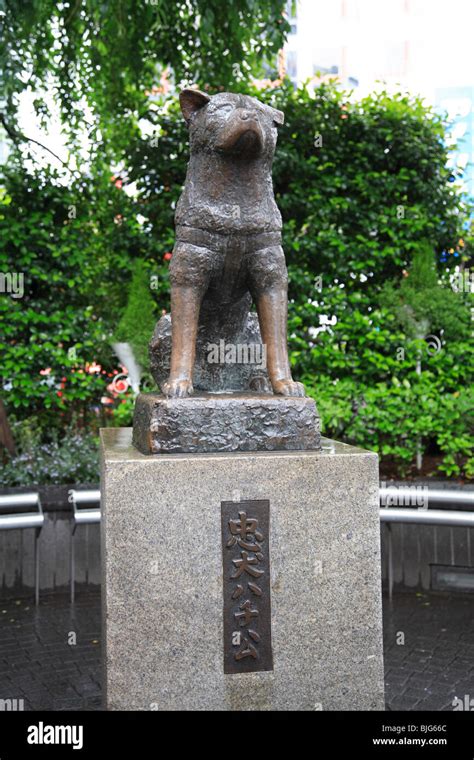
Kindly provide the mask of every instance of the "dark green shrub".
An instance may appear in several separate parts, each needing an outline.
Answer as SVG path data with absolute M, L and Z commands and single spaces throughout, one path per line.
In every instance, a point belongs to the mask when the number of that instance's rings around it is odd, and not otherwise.
M 155 311 L 156 307 L 150 292 L 150 276 L 149 271 L 142 260 L 137 260 L 134 265 L 132 278 L 130 284 L 127 303 L 113 337 L 114 341 L 129 343 L 132 347 L 135 358 L 142 370 L 149 370 L 149 362 L 148 347 L 157 319 Z

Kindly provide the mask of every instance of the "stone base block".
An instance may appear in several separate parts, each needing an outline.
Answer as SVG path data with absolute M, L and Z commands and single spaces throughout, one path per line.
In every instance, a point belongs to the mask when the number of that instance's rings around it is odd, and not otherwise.
M 227 451 L 266 451 L 318 449 L 320 445 L 319 418 L 314 400 L 309 398 L 287 397 L 265 394 L 228 392 L 230 393 L 203 393 L 186 398 L 169 398 L 157 393 L 139 394 L 136 400 L 133 427 L 133 443 L 143 454 L 218 452 Z
M 201 454 L 145 456 L 132 447 L 131 429 L 102 430 L 102 496 L 103 632 L 105 708 L 121 710 L 384 710 L 378 485 L 378 460 L 375 454 L 322 438 L 322 451 Z

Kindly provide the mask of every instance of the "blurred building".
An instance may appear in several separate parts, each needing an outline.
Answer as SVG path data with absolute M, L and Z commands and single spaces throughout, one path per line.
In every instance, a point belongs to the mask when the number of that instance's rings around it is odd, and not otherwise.
M 472 56 L 472 37 L 474 26 L 474 3 L 470 0 L 390 0 L 299 0 L 295 4 L 288 0 L 287 15 L 291 25 L 291 32 L 284 50 L 286 72 L 296 85 L 311 79 L 315 84 L 323 79 L 336 77 L 344 88 L 354 89 L 354 97 L 359 98 L 383 86 L 389 91 L 404 89 L 419 95 L 441 112 L 447 112 L 453 122 L 452 137 L 460 143 L 451 160 L 465 171 L 463 187 L 474 195 L 474 176 L 472 164 L 474 157 L 474 66 Z

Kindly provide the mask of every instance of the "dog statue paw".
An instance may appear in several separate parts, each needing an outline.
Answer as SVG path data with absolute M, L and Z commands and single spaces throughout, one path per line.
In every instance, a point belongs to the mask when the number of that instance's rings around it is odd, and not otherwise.
M 294 381 L 291 379 L 280 379 L 272 382 L 273 388 L 274 393 L 279 395 L 297 397 L 303 397 L 306 395 L 304 386 L 302 383 Z
M 188 379 L 170 379 L 162 385 L 162 390 L 164 395 L 168 397 L 177 398 L 184 398 L 193 394 L 193 388 L 192 381 Z

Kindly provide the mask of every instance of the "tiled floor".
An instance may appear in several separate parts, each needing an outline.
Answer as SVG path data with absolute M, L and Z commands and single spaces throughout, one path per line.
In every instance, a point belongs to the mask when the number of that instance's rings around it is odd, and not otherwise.
M 99 710 L 101 705 L 100 630 L 100 593 L 88 591 L 78 595 L 73 607 L 65 594 L 42 595 L 39 609 L 26 600 L 0 601 L 0 699 L 24 699 L 24 709 L 70 710 L 74 709 Z M 387 710 L 452 710 L 454 698 L 465 700 L 465 695 L 474 696 L 474 595 L 418 594 L 412 593 L 396 593 L 392 603 L 384 602 L 384 624 Z
M 474 699 L 474 594 L 417 594 L 413 592 L 396 594 L 391 605 L 386 599 L 384 605 L 384 638 L 386 695 L 387 707 L 392 710 L 453 710 L 456 698 L 465 701 L 466 694 Z
M 32 601 L 18 600 L 0 601 L 0 698 L 24 699 L 24 709 L 69 710 L 85 709 L 90 711 L 101 708 L 100 626 L 100 592 L 88 592 L 78 595 L 74 606 L 70 605 L 68 596 L 61 594 L 42 595 L 38 609 Z

